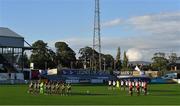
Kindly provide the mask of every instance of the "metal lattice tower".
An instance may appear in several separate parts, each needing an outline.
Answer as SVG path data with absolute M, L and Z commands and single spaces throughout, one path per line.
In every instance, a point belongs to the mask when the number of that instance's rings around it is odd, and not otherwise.
M 95 8 L 94 23 L 94 28 L 93 43 L 93 62 L 92 60 L 93 64 L 93 69 L 95 69 L 95 71 L 97 67 L 96 66 L 97 63 L 99 66 L 99 70 L 101 71 L 102 70 L 101 65 L 101 38 L 100 33 L 101 35 L 100 30 L 101 30 L 100 25 L 100 5 L 99 0 L 95 0 Z M 94 50 L 96 50 L 99 54 L 98 62 L 96 62 L 96 59 Z

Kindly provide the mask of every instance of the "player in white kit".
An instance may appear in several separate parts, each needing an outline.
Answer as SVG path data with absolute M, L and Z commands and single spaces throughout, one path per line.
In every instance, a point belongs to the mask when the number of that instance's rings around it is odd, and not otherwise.
M 115 89 L 116 85 L 116 81 L 113 80 L 113 89 Z
M 125 91 L 125 89 L 124 82 L 125 81 L 121 80 L 121 90 L 123 90 L 123 86 Z
M 108 82 L 108 89 L 111 90 L 112 88 L 111 89 L 112 81 L 110 79 Z

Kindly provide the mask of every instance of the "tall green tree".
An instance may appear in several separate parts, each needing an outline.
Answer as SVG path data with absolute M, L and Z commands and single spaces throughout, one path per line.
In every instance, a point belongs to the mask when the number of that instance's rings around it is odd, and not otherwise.
M 175 53 L 171 53 L 169 57 L 169 62 L 172 63 L 176 63 L 177 58 L 177 54 Z
M 88 59 L 89 61 L 91 57 L 92 59 L 93 53 L 93 49 L 90 47 L 86 46 L 86 47 L 80 49 L 79 52 L 80 56 L 79 57 L 80 60 Z M 97 51 L 95 54 L 98 55 Z
M 81 64 L 86 64 L 87 68 L 92 68 L 93 54 L 93 49 L 90 47 L 87 46 L 83 48 L 82 47 L 79 51 L 79 56 L 80 54 L 79 59 L 81 63 Z M 101 59 L 103 69 L 105 64 L 105 69 L 110 71 L 113 70 L 114 63 L 114 59 L 112 55 L 108 54 L 101 54 L 102 58 Z M 98 61 L 99 57 L 99 53 L 96 51 L 94 51 L 95 57 L 95 61 L 99 62 Z M 97 66 L 99 66 L 96 62 L 95 68 L 98 69 L 99 67 Z M 83 68 L 83 65 L 82 66 L 81 68 Z M 87 63 L 84 63 L 85 62 Z
M 15 57 L 17 61 L 17 63 L 21 68 L 23 64 L 24 69 L 25 68 L 29 68 L 30 66 L 30 61 L 26 53 L 25 52 L 22 58 L 22 55 L 18 56 L 19 55 L 15 56 Z
M 45 41 L 40 40 L 36 41 L 36 42 L 32 44 L 32 47 L 36 49 L 33 49 L 32 53 L 30 57 L 30 62 L 34 63 L 34 68 L 38 69 L 42 69 L 53 68 L 56 66 L 54 62 L 54 60 L 50 52 L 54 52 L 52 50 L 48 49 L 47 43 L 43 42 Z
M 106 67 L 109 68 L 113 69 L 114 60 L 113 56 L 109 54 L 105 54 L 103 57 L 105 58 Z
M 165 57 L 165 53 L 159 52 L 157 53 L 155 53 L 152 59 L 153 63 L 152 61 L 152 66 L 155 70 L 156 69 L 160 71 L 167 70 L 167 67 L 168 61 Z
M 129 61 L 127 55 L 126 56 L 126 51 L 124 51 L 123 63 L 122 66 L 123 70 L 126 70 L 124 71 L 128 70 L 128 65 Z
M 112 74 L 113 73 L 113 67 L 114 67 L 114 59 L 113 56 L 109 54 L 106 54 L 102 56 L 104 57 L 104 60 L 102 62 L 104 62 L 104 63 L 101 64 L 105 65 L 105 69 L 106 69 L 106 71 L 109 71 Z M 104 61 L 105 61 L 105 62 Z M 103 66 L 104 67 L 104 66 Z
M 57 58 L 59 65 L 60 63 L 63 67 L 67 67 L 71 68 L 72 66 L 72 69 L 75 65 L 76 59 L 75 55 L 77 54 L 68 46 L 69 45 L 64 42 L 57 42 L 55 43 L 56 51 Z
M 47 55 L 49 60 L 48 63 L 48 67 L 51 68 L 57 68 L 57 61 L 56 54 L 52 49 L 48 49 L 48 54 Z
M 118 47 L 117 52 L 116 60 L 115 65 L 116 63 L 115 67 L 116 65 L 116 70 L 120 71 L 122 67 L 121 58 L 121 54 L 120 47 Z
M 79 52 L 79 56 L 80 54 L 79 59 L 82 63 L 83 65 L 83 63 L 87 65 L 87 68 L 92 68 L 93 54 L 93 49 L 90 47 L 86 46 L 86 47 L 80 49 Z M 100 54 L 96 51 L 94 51 L 95 56 L 95 60 L 98 61 L 99 55 Z M 97 64 L 96 66 L 98 66 Z M 85 62 L 87 63 L 84 63 Z

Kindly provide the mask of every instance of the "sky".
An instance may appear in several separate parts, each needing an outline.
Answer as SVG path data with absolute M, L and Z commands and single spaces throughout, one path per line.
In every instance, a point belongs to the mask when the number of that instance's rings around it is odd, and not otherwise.
M 106 54 L 110 54 L 115 57 L 117 52 L 117 48 L 121 46 L 121 52 L 126 51 L 130 61 L 138 61 L 136 60 L 151 61 L 152 56 L 156 52 L 164 52 L 168 54 L 175 52 L 180 56 L 180 0 L 100 0 L 101 22 L 101 31 L 102 49 L 102 53 Z M 69 45 L 76 53 L 78 58 L 78 50 L 86 46 L 92 46 L 94 18 L 94 0 L 0 0 L 0 26 L 9 28 L 22 36 L 31 44 L 38 40 L 42 40 L 49 44 L 50 48 L 54 49 L 54 43 L 58 41 L 63 41 L 69 44 Z

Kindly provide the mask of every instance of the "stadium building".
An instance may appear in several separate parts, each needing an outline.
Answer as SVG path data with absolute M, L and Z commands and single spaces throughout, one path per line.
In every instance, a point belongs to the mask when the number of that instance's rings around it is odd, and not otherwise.
M 33 48 L 29 47 L 25 47 L 24 45 L 24 42 L 28 44 L 29 45 L 24 39 L 25 38 L 8 28 L 0 27 L 0 81 L 11 79 L 23 79 L 24 73 L 22 76 L 24 66 L 23 63 L 23 56 L 25 51 L 27 50 L 31 50 Z M 19 62 L 20 60 L 20 64 Z

